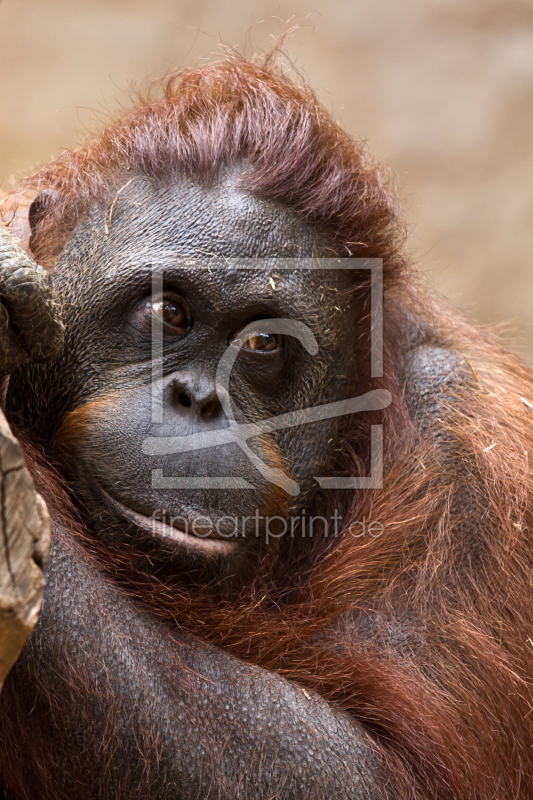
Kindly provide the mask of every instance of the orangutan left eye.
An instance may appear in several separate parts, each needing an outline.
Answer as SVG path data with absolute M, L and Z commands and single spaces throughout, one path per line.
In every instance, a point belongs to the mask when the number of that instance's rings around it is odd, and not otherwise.
M 273 334 L 262 333 L 256 332 L 258 333 L 253 333 L 248 337 L 244 341 L 238 337 L 234 340 L 234 344 L 244 350 L 250 352 L 262 354 L 271 353 L 279 349 L 279 337 Z

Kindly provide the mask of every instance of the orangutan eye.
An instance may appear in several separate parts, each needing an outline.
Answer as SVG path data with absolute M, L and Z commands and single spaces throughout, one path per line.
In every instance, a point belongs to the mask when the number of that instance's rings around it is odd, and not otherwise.
M 190 329 L 190 313 L 188 307 L 183 299 L 171 298 L 163 298 L 150 303 L 152 311 L 163 321 L 164 330 L 166 327 L 168 333 L 174 332 L 179 335 Z
M 243 350 L 255 353 L 272 353 L 279 349 L 279 339 L 277 335 L 257 332 L 252 334 L 251 336 L 244 341 L 238 337 L 237 338 L 234 343 Z

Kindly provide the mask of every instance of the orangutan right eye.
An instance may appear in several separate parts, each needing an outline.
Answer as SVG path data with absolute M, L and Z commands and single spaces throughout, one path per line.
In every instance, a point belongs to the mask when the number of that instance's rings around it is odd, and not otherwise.
M 178 295 L 171 294 L 152 300 L 147 300 L 138 313 L 138 318 L 145 329 L 153 330 L 154 315 L 160 319 L 162 323 L 162 331 L 164 336 L 182 336 L 189 332 L 191 325 L 191 315 L 189 307 L 186 301 Z
M 162 299 L 152 303 L 152 309 L 155 314 L 160 317 L 165 325 L 175 329 L 179 332 L 187 331 L 190 326 L 190 322 L 189 317 L 183 303 L 176 300 Z

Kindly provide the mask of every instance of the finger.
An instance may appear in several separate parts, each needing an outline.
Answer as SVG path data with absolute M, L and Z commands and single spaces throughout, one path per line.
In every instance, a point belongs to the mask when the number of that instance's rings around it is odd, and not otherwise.
M 4 376 L 8 375 L 12 372 L 21 364 L 25 361 L 27 361 L 27 357 L 21 347 L 15 339 L 9 327 L 9 316 L 4 306 L 0 304 L 0 376 Z
M 63 327 L 60 316 L 59 306 L 55 299 L 50 278 L 42 268 L 37 266 L 18 244 L 6 228 L 0 225 L 0 296 L 9 314 L 9 318 L 17 337 L 18 343 L 33 361 L 45 361 L 57 354 L 61 348 L 63 340 Z

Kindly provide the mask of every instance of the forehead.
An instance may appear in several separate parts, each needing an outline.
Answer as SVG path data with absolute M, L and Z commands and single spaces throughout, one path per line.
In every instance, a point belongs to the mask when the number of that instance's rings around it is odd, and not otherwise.
M 326 276 L 328 284 L 337 284 L 338 276 L 280 269 L 281 259 L 311 258 L 315 256 L 333 256 L 334 252 L 330 239 L 277 202 L 257 198 L 239 188 L 239 174 L 235 172 L 226 176 L 214 186 L 205 186 L 192 179 L 183 178 L 172 185 L 161 185 L 142 176 L 125 177 L 100 205 L 95 204 L 80 222 L 58 265 L 58 272 L 70 273 L 69 265 L 79 274 L 88 267 L 98 282 L 91 281 L 93 291 L 118 282 L 132 286 L 139 281 L 148 281 L 154 270 L 160 270 L 166 278 L 183 275 L 186 282 L 194 282 L 197 263 L 202 272 L 201 283 L 218 294 L 237 293 L 241 296 L 259 297 L 271 293 L 273 280 L 280 294 L 298 296 L 304 284 L 321 286 Z M 225 259 L 246 258 L 251 270 L 224 268 Z M 209 263 L 218 265 L 210 270 Z
M 313 256 L 318 251 L 331 250 L 331 243 L 313 227 L 277 202 L 255 197 L 239 188 L 239 174 L 235 172 L 226 176 L 213 186 L 203 185 L 192 179 L 181 178 L 172 185 L 161 185 L 141 175 L 126 179 L 116 192 L 110 193 L 103 204 L 94 207 L 80 226 L 90 227 L 92 236 L 98 240 L 102 249 L 127 252 L 133 248 L 149 248 L 151 252 L 172 250 L 178 257 L 195 257 L 203 254 L 227 257 L 292 257 Z

